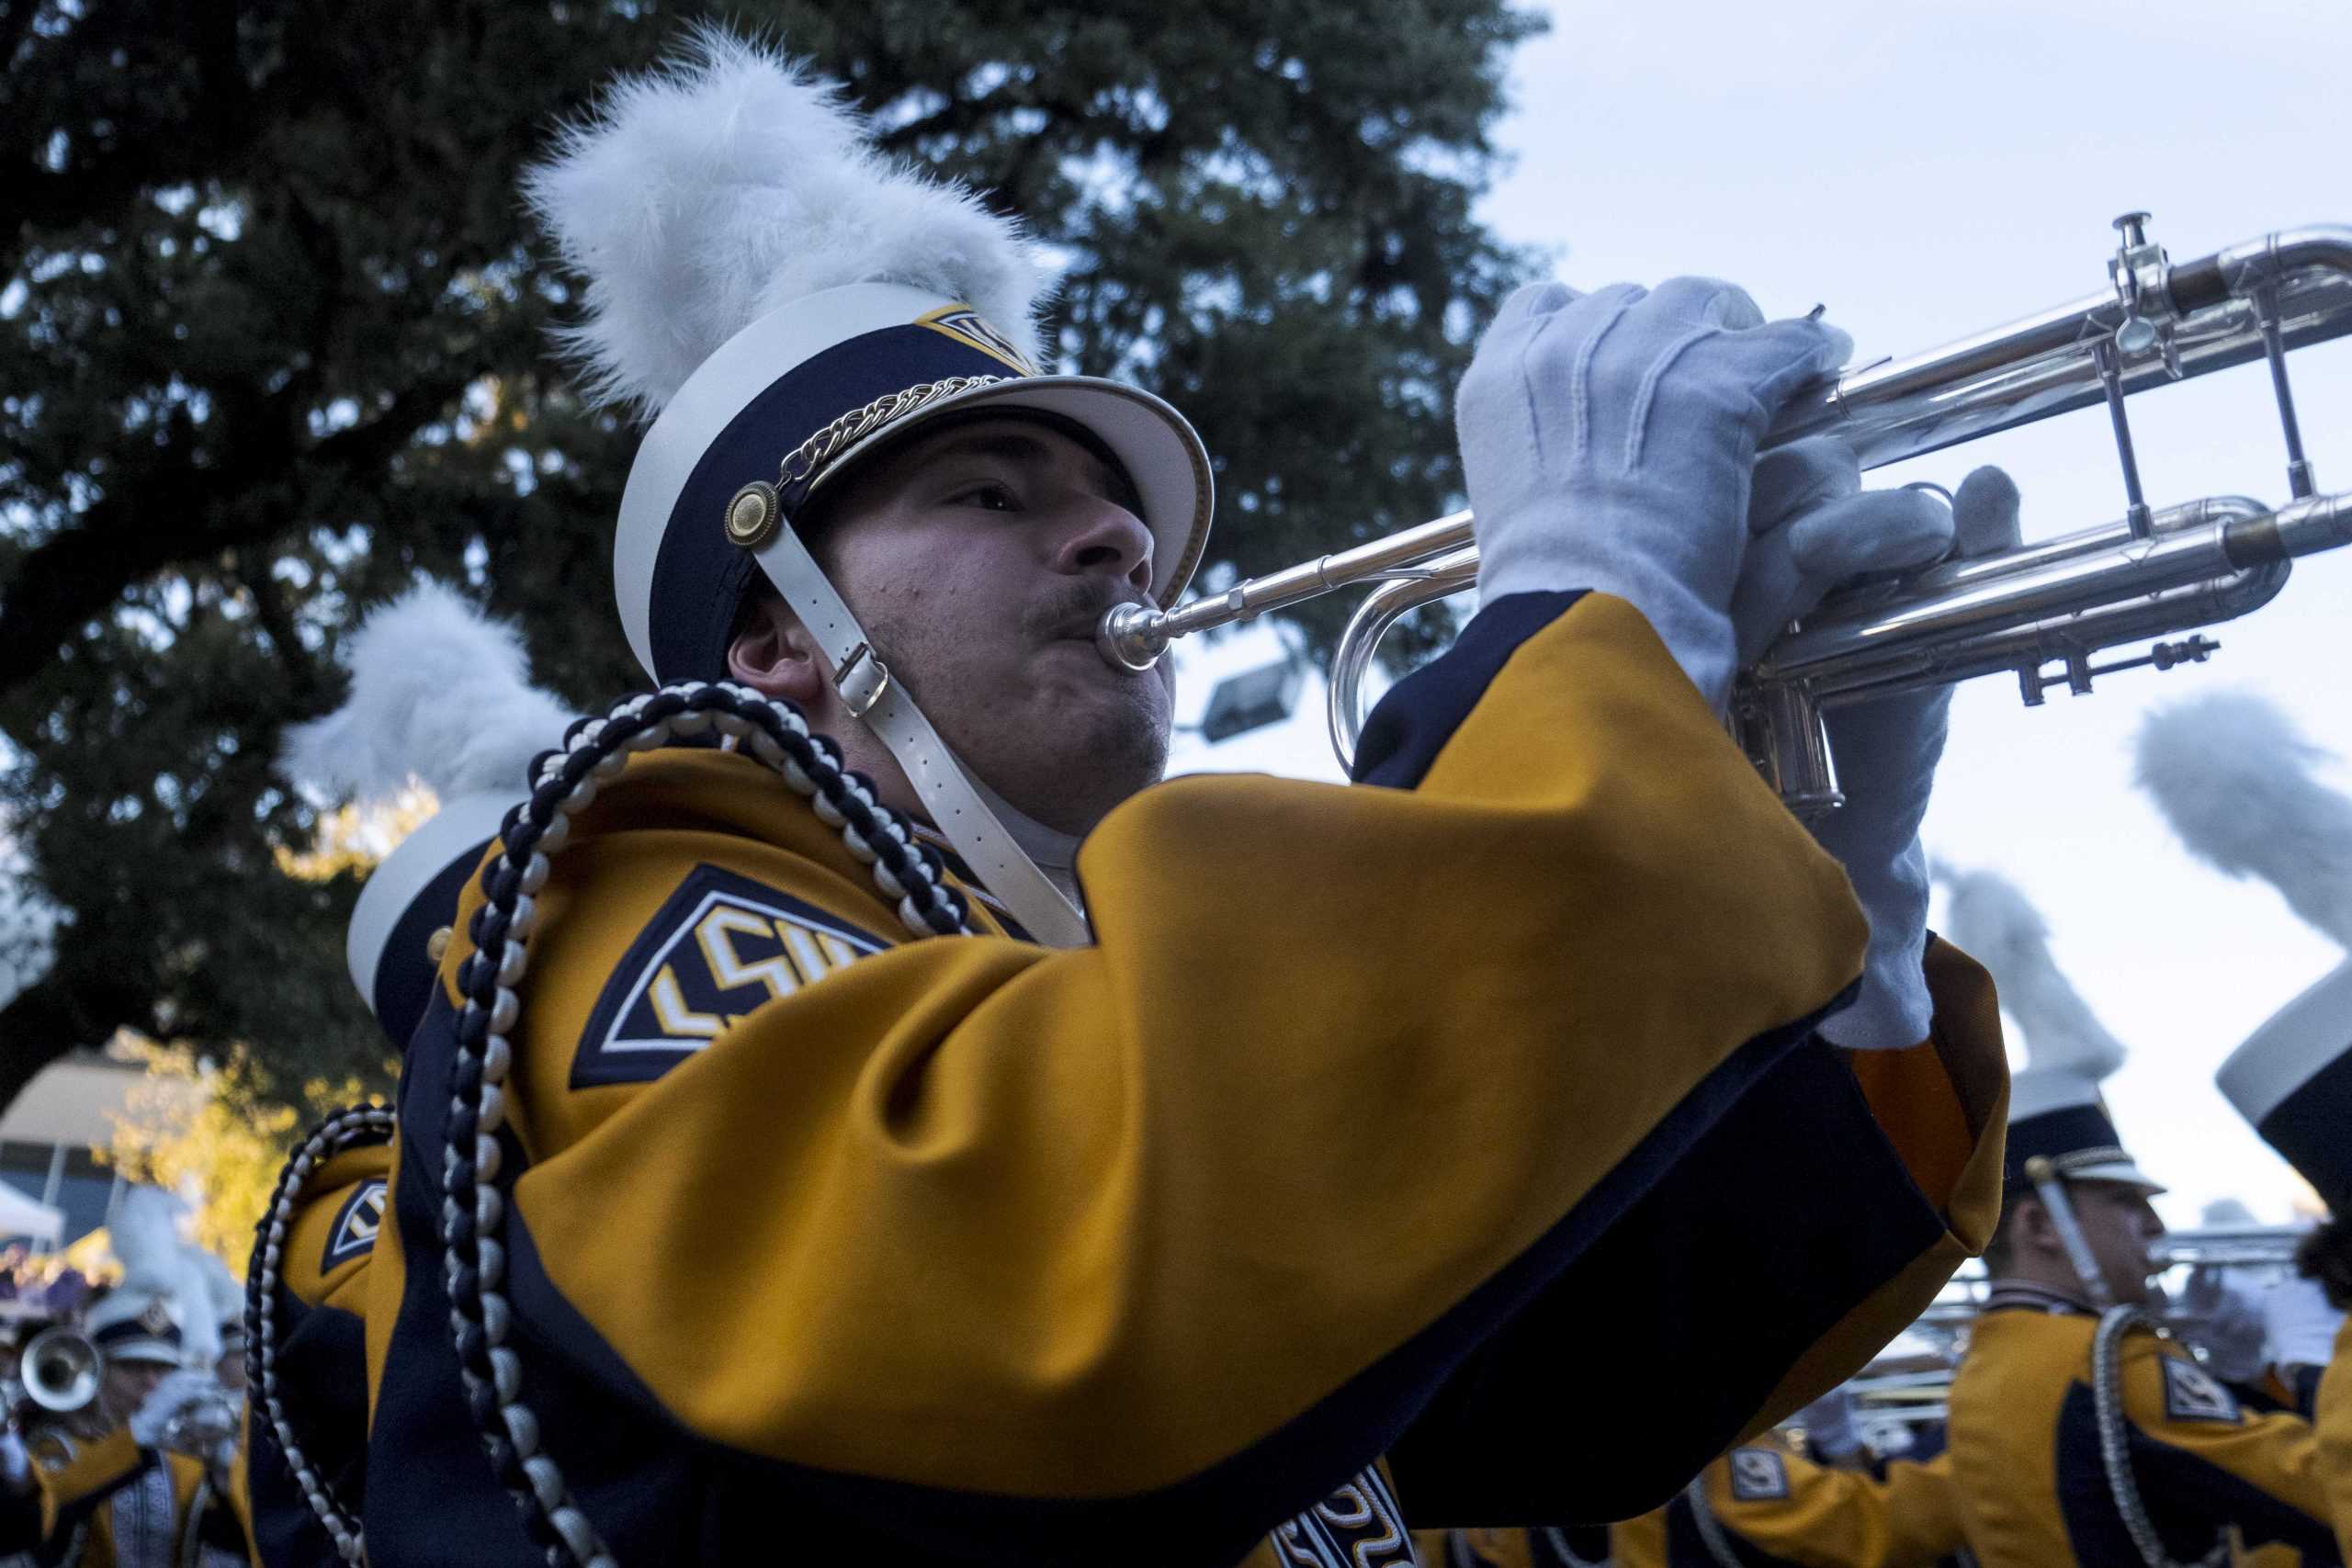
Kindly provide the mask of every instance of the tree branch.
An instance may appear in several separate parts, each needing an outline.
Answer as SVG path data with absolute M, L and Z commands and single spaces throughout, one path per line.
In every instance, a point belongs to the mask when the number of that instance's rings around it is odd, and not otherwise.
M 266 477 L 300 466 L 312 472 L 340 468 L 352 480 L 378 480 L 392 455 L 460 395 L 472 376 L 453 370 L 406 389 L 379 419 L 336 433 L 302 454 L 283 439 L 242 443 L 227 461 L 205 470 L 176 463 L 152 470 L 137 484 L 113 491 L 60 533 L 25 555 L 0 601 L 0 698 L 32 682 L 85 623 L 113 606 L 128 590 L 161 570 L 265 543 L 302 521 L 264 510 L 230 504 Z M 191 528 L 163 527 L 156 520 L 175 517 L 200 520 Z

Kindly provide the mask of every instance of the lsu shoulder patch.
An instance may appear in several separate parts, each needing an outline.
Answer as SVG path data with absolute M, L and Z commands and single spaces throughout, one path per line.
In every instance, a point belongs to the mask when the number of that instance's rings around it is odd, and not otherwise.
M 1377 1465 L 1362 1472 L 1323 1502 L 1275 1529 L 1271 1538 L 1278 1562 L 1291 1568 L 1417 1568 L 1419 1562 L 1400 1509 Z
M 2210 1422 L 2235 1425 L 2242 1419 L 2242 1412 L 2236 1399 L 2222 1384 L 2185 1356 L 2164 1355 L 2160 1359 L 2164 1385 L 2165 1416 L 2168 1420 Z
M 336 1213 L 322 1259 L 319 1270 L 322 1276 L 343 1264 L 370 1254 L 385 1214 L 389 1182 L 379 1176 L 363 1180 L 345 1200 Z
M 1730 1493 L 1734 1500 L 1747 1502 L 1783 1501 L 1791 1496 L 1791 1487 L 1784 1456 L 1766 1448 L 1741 1448 L 1731 1450 L 1728 1457 Z
M 652 1081 L 763 1003 L 787 996 L 889 944 L 797 899 L 733 873 L 703 864 L 689 874 L 629 949 L 600 996 L 572 1064 L 571 1087 Z

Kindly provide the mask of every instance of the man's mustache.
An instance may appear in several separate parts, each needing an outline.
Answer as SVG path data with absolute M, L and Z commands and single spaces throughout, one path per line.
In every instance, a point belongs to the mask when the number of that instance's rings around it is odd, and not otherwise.
M 1096 580 L 1072 580 L 1031 604 L 1021 618 L 1023 631 L 1039 642 L 1071 637 L 1091 637 L 1102 616 L 1114 606 L 1133 603 L 1151 604 L 1149 596 L 1124 584 Z

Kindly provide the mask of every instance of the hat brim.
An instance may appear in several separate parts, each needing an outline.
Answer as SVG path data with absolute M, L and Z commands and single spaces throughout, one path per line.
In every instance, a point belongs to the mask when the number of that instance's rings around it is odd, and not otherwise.
M 2098 1181 L 2134 1187 L 2149 1197 L 2168 1192 L 2167 1188 L 2150 1178 L 2129 1160 L 2105 1162 L 2070 1169 L 2061 1165 L 2060 1173 L 2069 1182 Z
M 179 1348 L 161 1340 L 132 1339 L 104 1347 L 103 1359 L 108 1363 L 120 1362 L 150 1363 L 176 1367 L 182 1364 L 184 1359 Z
M 1193 427 L 1172 406 L 1148 392 L 1102 378 L 1045 376 L 1003 380 L 944 397 L 866 435 L 834 457 L 809 489 L 814 496 L 881 446 L 896 444 L 949 413 L 966 416 L 980 406 L 1012 415 L 1027 408 L 1065 418 L 1093 434 L 1124 467 L 1136 491 L 1155 547 L 1152 596 L 1161 605 L 1170 604 L 1184 591 L 1204 554 L 1214 506 L 1214 487 L 1208 455 Z

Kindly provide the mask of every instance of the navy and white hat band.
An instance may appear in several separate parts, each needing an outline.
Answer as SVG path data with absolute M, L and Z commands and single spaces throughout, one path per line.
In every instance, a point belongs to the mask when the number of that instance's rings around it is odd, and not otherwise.
M 1023 374 L 1006 361 L 922 324 L 890 326 L 836 344 L 789 370 L 747 403 L 710 443 L 673 502 L 652 576 L 650 629 L 657 680 L 719 677 L 733 613 L 757 572 L 754 558 L 729 538 L 720 523 L 735 492 L 751 479 L 775 481 L 785 457 L 842 417 L 915 387 L 978 378 L 1008 378 Z

